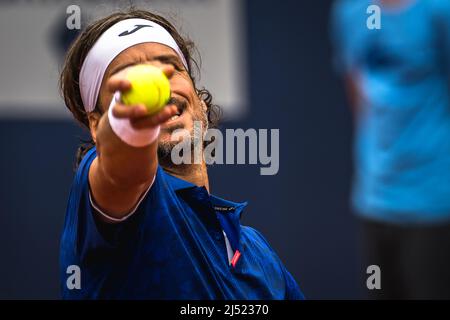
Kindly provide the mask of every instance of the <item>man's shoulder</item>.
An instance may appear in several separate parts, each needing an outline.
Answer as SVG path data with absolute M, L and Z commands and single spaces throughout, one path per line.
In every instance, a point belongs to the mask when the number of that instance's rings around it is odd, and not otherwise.
M 267 240 L 262 234 L 262 233 L 255 229 L 255 228 L 248 226 L 241 225 L 241 232 L 243 237 L 246 241 L 250 245 L 259 247 L 261 249 L 268 250 L 273 253 L 275 253 Z

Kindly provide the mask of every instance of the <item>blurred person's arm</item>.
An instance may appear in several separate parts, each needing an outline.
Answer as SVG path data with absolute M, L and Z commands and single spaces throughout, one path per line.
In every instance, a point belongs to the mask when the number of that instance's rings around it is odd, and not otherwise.
M 330 21 L 330 32 L 333 51 L 333 61 L 332 59 L 333 66 L 337 73 L 342 76 L 349 105 L 354 119 L 356 119 L 360 109 L 359 106 L 361 102 L 361 97 L 358 84 L 359 78 L 360 78 L 358 70 L 351 64 L 351 53 L 349 48 L 346 30 L 345 17 L 344 13 L 346 9 L 344 1 L 335 1 L 332 6 Z
M 149 145 L 142 147 L 133 147 L 122 141 L 113 131 L 110 125 L 107 111 L 106 110 L 99 120 L 94 134 L 97 150 L 97 157 L 91 165 L 89 173 L 89 181 L 90 189 L 95 205 L 103 212 L 114 218 L 119 219 L 127 215 L 136 205 L 145 191 L 149 188 L 155 178 L 158 162 L 157 155 L 158 139 Z M 119 103 L 112 106 L 114 115 L 118 118 L 128 118 L 135 129 L 154 128 L 166 121 L 177 112 L 177 108 L 173 106 L 167 106 L 156 115 L 148 116 L 144 105 L 128 106 Z M 123 92 L 129 90 L 131 85 L 124 77 L 124 73 L 120 73 L 107 80 L 108 98 L 112 98 L 114 92 L 119 91 Z M 170 77 L 173 69 L 162 69 Z

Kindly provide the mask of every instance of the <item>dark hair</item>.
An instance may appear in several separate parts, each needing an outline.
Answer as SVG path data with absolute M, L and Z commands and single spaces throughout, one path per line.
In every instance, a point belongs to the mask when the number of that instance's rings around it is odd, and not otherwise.
M 197 63 L 192 56 L 196 51 L 194 43 L 190 40 L 182 37 L 171 23 L 162 16 L 143 10 L 131 9 L 125 12 L 117 12 L 96 21 L 91 24 L 79 34 L 70 47 L 66 56 L 60 77 L 60 89 L 67 108 L 70 110 L 76 120 L 84 127 L 89 130 L 89 123 L 88 114 L 85 110 L 82 101 L 79 86 L 79 73 L 85 58 L 89 51 L 95 43 L 102 33 L 121 20 L 132 18 L 141 18 L 153 21 L 166 29 L 174 39 L 185 57 L 189 68 L 189 74 L 199 97 L 206 103 L 208 121 L 210 127 L 216 127 L 220 117 L 220 110 L 218 106 L 212 103 L 212 96 L 206 88 L 197 88 L 195 74 L 193 68 L 199 73 L 199 68 Z M 78 149 L 76 157 L 77 166 L 85 153 L 95 145 L 92 139 L 89 141 L 82 141 Z M 101 113 L 98 102 L 93 112 Z

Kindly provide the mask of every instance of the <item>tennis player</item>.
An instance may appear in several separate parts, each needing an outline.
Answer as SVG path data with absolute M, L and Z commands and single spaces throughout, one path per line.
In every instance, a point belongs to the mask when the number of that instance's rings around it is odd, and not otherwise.
M 193 43 L 183 38 L 165 18 L 146 11 L 134 11 L 116 13 L 95 22 L 85 29 L 74 42 L 67 55 L 61 77 L 61 89 L 66 104 L 76 120 L 89 129 L 92 137 L 92 144 L 82 146 L 78 153 L 78 166 L 69 197 L 60 251 L 60 273 L 63 299 L 301 299 L 303 296 L 296 282 L 264 238 L 258 231 L 240 224 L 240 218 L 247 204 L 222 199 L 211 194 L 206 163 L 174 165 L 171 159 L 171 150 L 177 142 L 171 139 L 172 132 L 178 128 L 193 132 L 194 121 L 200 121 L 205 129 L 217 121 L 217 107 L 212 104 L 212 96 L 207 90 L 198 88 L 193 73 L 194 61 L 191 56 Z M 130 89 L 131 85 L 126 79 L 127 68 L 139 64 L 150 64 L 161 68 L 169 79 L 171 87 L 171 100 L 158 114 L 149 116 L 143 105 L 127 106 L 121 104 L 120 94 Z M 79 270 L 79 284 L 74 286 L 72 270 Z

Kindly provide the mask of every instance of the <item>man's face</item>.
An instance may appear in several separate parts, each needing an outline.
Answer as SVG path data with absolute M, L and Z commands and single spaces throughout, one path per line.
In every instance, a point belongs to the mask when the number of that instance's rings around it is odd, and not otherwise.
M 159 140 L 159 153 L 167 155 L 178 141 L 171 141 L 171 135 L 174 130 L 179 129 L 184 129 L 190 132 L 192 137 L 194 125 L 194 121 L 202 121 L 204 128 L 207 120 L 205 107 L 197 95 L 191 79 L 181 60 L 174 50 L 164 45 L 157 43 L 144 43 L 130 47 L 119 54 L 109 65 L 105 73 L 100 91 L 99 98 L 100 105 L 103 112 L 107 110 L 113 97 L 112 93 L 108 92 L 106 85 L 108 79 L 113 75 L 126 76 L 127 68 L 137 64 L 151 64 L 157 66 L 172 65 L 174 69 L 174 75 L 169 79 L 171 88 L 171 103 L 175 104 L 178 108 L 180 114 L 173 117 L 161 126 L 161 130 Z

